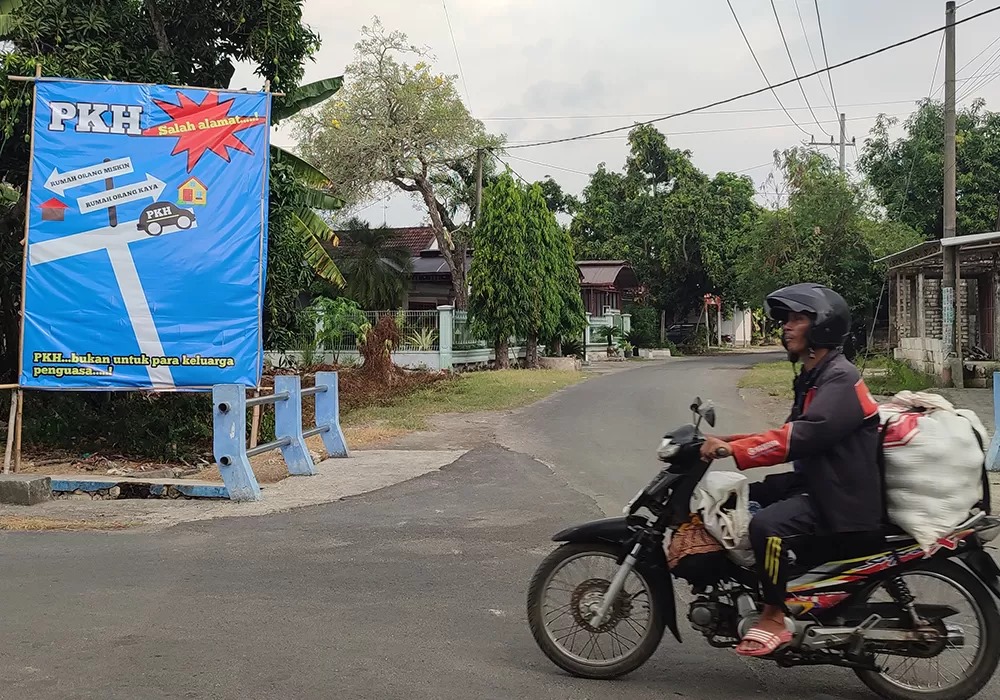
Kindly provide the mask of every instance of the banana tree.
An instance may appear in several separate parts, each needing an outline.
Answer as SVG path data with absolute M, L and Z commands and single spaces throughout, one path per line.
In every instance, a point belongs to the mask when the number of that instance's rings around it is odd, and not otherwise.
M 345 201 L 330 192 L 332 183 L 330 178 L 315 166 L 285 149 L 271 145 L 271 162 L 287 167 L 294 175 L 299 187 L 299 203 L 293 213 L 293 225 L 307 245 L 306 260 L 321 278 L 339 287 L 344 286 L 345 282 L 341 272 L 323 244 L 339 245 L 339 239 L 329 225 L 317 212 L 335 211 L 343 208 Z M 271 118 L 272 126 L 331 97 L 341 88 L 344 79 L 340 76 L 300 86 L 283 97 L 277 99 Z
M 0 42 L 8 37 L 12 31 L 13 15 L 13 11 L 22 4 L 22 0 L 0 0 Z

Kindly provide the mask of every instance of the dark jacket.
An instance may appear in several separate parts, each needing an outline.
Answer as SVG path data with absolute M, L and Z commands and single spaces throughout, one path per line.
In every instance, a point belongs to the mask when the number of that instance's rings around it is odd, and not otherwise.
M 870 532 L 880 529 L 882 518 L 882 481 L 877 461 L 878 406 L 865 385 L 856 367 L 839 352 L 832 352 L 810 373 L 803 372 L 795 382 L 796 400 L 788 420 L 781 428 L 754 435 L 742 436 L 730 442 L 738 468 L 742 470 L 793 462 L 807 492 L 817 506 L 826 529 L 831 532 Z

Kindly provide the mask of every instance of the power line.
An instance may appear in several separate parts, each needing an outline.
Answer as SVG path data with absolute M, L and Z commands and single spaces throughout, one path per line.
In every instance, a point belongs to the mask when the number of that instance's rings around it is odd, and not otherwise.
M 827 76 L 831 91 L 831 95 L 834 107 L 839 114 L 840 110 L 837 104 L 834 86 L 832 80 L 832 74 L 830 70 L 829 62 L 821 18 L 818 2 L 818 0 L 814 0 L 814 2 L 821 41 L 827 72 Z
M 965 64 L 955 72 L 960 73 L 968 67 L 1000 40 L 1000 36 L 997 37 Z M 935 89 L 933 95 L 935 95 L 939 92 L 944 89 L 944 83 L 943 83 Z M 936 75 L 936 69 L 935 71 L 935 77 Z
M 703 105 L 641 122 L 590 133 L 509 147 L 510 148 L 526 148 L 575 141 L 632 129 L 637 126 L 647 125 L 698 112 L 749 97 L 830 71 L 858 62 L 917 41 L 944 30 L 942 26 L 841 62 L 823 69 L 775 84 Z M 954 25 L 965 23 L 1000 10 L 1000 5 L 958 21 Z
M 794 74 L 798 78 L 798 72 L 795 66 L 794 61 L 777 12 L 774 0 L 771 0 L 771 6 L 778 29 Z M 808 109 L 814 121 L 826 135 L 833 137 L 820 123 L 811 105 L 804 89 L 802 81 L 798 81 L 797 84 Z
M 463 85 L 466 95 L 466 99 L 469 104 L 469 111 L 471 112 L 472 108 L 471 103 L 471 99 L 467 85 L 459 53 L 446 3 L 446 0 L 441 0 L 454 49 Z
M 911 152 L 911 162 L 904 188 L 904 193 L 901 200 L 900 209 L 896 219 L 901 218 L 905 207 L 909 189 L 916 160 L 916 156 Z M 940 63 L 945 41 L 945 35 L 942 34 L 934 69 L 928 91 L 928 101 L 931 97 L 933 88 Z
M 665 132 L 665 136 L 679 136 L 709 134 L 762 130 L 792 128 L 791 124 L 773 124 L 769 125 L 763 125 L 696 130 L 682 131 L 673 131 Z M 590 140 L 616 140 L 627 138 L 628 134 L 619 134 L 615 136 L 595 136 Z M 880 115 L 869 115 L 865 116 L 848 118 L 844 121 L 860 121 L 877 119 Z M 509 141 L 511 148 L 534 143 L 529 141 Z M 885 116 L 894 117 L 908 116 L 908 113 L 898 113 Z M 825 123 L 839 123 L 839 120 L 821 120 Z
M 753 49 L 743 29 L 740 21 L 732 5 L 731 0 L 727 0 L 728 5 L 747 46 L 766 84 L 770 85 L 770 82 Z M 770 87 L 771 91 L 781 108 L 785 113 L 788 118 L 799 130 L 808 135 L 811 135 L 798 124 L 785 107 L 781 101 L 773 87 Z
M 523 177 L 508 163 L 502 159 L 492 150 L 486 149 L 486 152 L 512 172 L 512 173 L 526 185 L 530 185 L 531 183 Z
M 545 163 L 522 157 L 509 155 L 508 157 L 529 163 L 539 166 L 581 175 L 585 176 L 589 176 L 592 174 L 578 170 L 556 165 Z
M 498 116 L 481 118 L 480 121 L 546 121 L 569 120 L 585 120 L 614 118 L 618 119 L 627 118 L 653 117 L 662 115 L 662 111 L 658 112 L 634 113 L 614 113 L 582 115 L 541 115 L 519 116 Z M 718 114 L 722 115 L 737 114 L 765 113 L 782 111 L 780 107 L 756 108 L 721 110 L 702 110 L 699 114 Z M 913 104 L 914 99 L 846 104 L 845 107 L 857 107 L 908 104 Z M 787 107 L 789 111 L 809 109 L 804 106 Z M 829 119 L 826 123 L 832 123 Z
M 814 70 L 818 71 L 818 65 L 815 58 L 801 12 L 799 0 L 795 0 L 795 6 L 799 21 Z M 818 81 L 825 98 L 830 107 L 836 110 L 826 90 L 821 76 Z

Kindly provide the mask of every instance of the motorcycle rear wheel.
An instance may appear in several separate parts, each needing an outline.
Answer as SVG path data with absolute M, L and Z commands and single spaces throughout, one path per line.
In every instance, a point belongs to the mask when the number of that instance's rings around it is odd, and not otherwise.
M 530 582 L 527 599 L 527 614 L 530 628 L 535 641 L 548 658 L 559 667 L 576 676 L 591 679 L 613 679 L 634 671 L 650 657 L 659 645 L 665 629 L 665 619 L 657 598 L 660 583 L 637 565 L 629 575 L 622 594 L 612 609 L 612 616 L 597 631 L 581 619 L 589 601 L 591 605 L 601 597 L 602 590 L 606 590 L 617 568 L 616 560 L 621 553 L 620 548 L 600 543 L 562 544 L 541 562 Z M 569 580 L 554 589 L 570 594 L 570 603 L 554 607 L 548 596 L 556 580 L 566 569 L 588 559 L 599 561 L 603 572 L 587 576 L 575 587 Z M 647 620 L 640 626 L 630 619 L 636 608 L 648 608 Z M 639 630 L 639 639 L 626 653 L 623 635 Z M 593 654 L 600 650 L 602 658 L 592 660 L 584 656 L 589 644 Z M 582 634 L 582 649 L 574 651 L 577 634 Z M 613 658 L 607 658 L 600 637 L 606 637 L 605 645 Z M 620 653 L 614 654 L 616 642 Z M 645 597 L 645 603 L 637 601 L 641 597 Z
M 976 695 L 991 679 L 1000 661 L 1000 613 L 991 592 L 975 575 L 954 562 L 936 560 L 903 574 L 903 580 L 921 576 L 946 582 L 964 594 L 974 610 L 979 622 L 980 645 L 974 657 L 972 665 L 955 685 L 939 688 L 917 688 L 891 676 L 884 670 L 880 672 L 856 670 L 856 674 L 867 687 L 886 700 L 968 700 Z M 920 600 L 920 595 L 916 594 L 918 604 L 940 604 L 938 600 Z M 874 588 L 869 594 L 876 593 Z

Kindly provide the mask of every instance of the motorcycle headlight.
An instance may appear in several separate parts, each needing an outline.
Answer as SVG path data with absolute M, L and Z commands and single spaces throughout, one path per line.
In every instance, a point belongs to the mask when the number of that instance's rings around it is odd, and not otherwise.
M 657 451 L 658 460 L 667 461 L 676 455 L 680 448 L 677 444 L 672 444 L 671 439 L 668 437 L 663 439 Z

